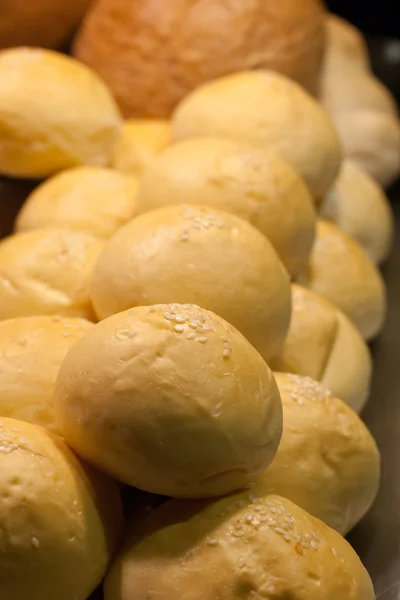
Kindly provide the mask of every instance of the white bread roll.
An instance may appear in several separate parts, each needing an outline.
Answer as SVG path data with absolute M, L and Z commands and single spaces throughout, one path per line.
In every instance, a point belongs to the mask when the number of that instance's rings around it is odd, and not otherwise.
M 94 317 L 89 295 L 89 279 L 95 262 L 103 246 L 102 242 L 91 236 L 82 232 L 56 229 L 52 230 L 38 230 L 15 234 L 0 241 L 0 320 L 17 317 L 37 315 L 56 315 L 87 318 L 92 321 Z
M 271 371 L 259 354 L 236 329 L 212 313 L 193 305 L 173 305 L 140 307 L 112 316 L 93 327 L 68 353 L 60 368 L 55 393 L 55 409 L 59 425 L 66 440 L 80 455 L 121 481 L 149 492 L 178 497 L 207 497 L 221 495 L 243 487 L 268 466 L 276 452 L 282 431 L 282 409 L 278 390 Z
M 29 196 L 18 214 L 14 230 L 18 232 L 42 228 L 71 229 L 85 232 L 100 238 L 109 238 L 124 224 L 135 216 L 137 212 L 137 180 L 107 168 L 99 167 L 77 167 L 55 175 L 37 187 Z
M 108 163 L 113 145 L 118 137 L 121 119 L 118 109 L 110 93 L 98 76 L 76 60 L 49 50 L 21 47 L 0 52 L 0 79 L 2 83 L 0 90 L 0 174 L 17 177 L 39 178 L 46 177 L 60 170 L 84 164 L 103 165 Z
M 342 142 L 345 156 L 355 162 L 384 188 L 388 187 L 396 180 L 400 173 L 400 123 L 398 118 L 392 114 L 374 110 L 364 110 L 360 109 L 354 112 L 331 115 Z
M 339 228 L 357 241 L 363 248 L 374 263 L 380 264 L 387 258 L 392 245 L 394 233 L 394 221 L 393 212 L 383 189 L 364 171 L 355 163 L 348 159 L 343 162 L 339 176 L 331 190 L 326 195 L 319 209 L 320 215 L 323 219 L 333 221 Z
M 372 372 L 372 359 L 367 345 L 353 323 L 338 309 L 326 299 L 300 286 L 292 284 L 292 313 L 289 331 L 281 354 L 269 363 L 275 371 L 287 372 L 310 377 L 320 382 L 336 396 L 348 404 L 357 414 L 361 411 L 369 395 Z
M 58 433 L 53 406 L 53 393 L 59 367 L 67 352 L 88 330 L 93 324 L 83 319 L 66 318 L 46 316 L 33 316 L 0 321 L 0 417 L 9 417 L 33 423 L 46 428 L 54 433 Z
M 311 195 L 302 180 L 285 161 L 265 150 L 217 138 L 198 138 L 184 141 L 171 146 L 159 154 L 144 174 L 140 182 L 138 194 L 139 210 L 144 211 L 175 204 L 190 204 L 205 205 L 232 213 L 248 221 L 263 233 L 271 242 L 289 273 L 293 275 L 306 264 L 314 241 L 316 216 Z
M 256 483 L 266 493 L 273 493 L 287 498 L 344 535 L 367 513 L 375 498 L 379 487 L 380 473 L 380 457 L 375 441 L 361 419 L 345 403 L 331 395 L 329 391 L 311 378 L 288 374 L 274 373 L 280 391 L 283 407 L 283 435 L 276 455 L 272 463 Z
M 371 580 L 354 550 L 338 533 L 288 500 L 275 495 L 260 495 L 256 491 L 237 494 L 215 501 L 192 502 L 170 501 L 151 513 L 129 540 L 113 565 L 105 581 L 105 600 L 147 600 L 151 589 L 151 600 L 176 600 L 180 598 L 189 600 L 230 600 L 260 598 L 280 600 L 374 600 L 375 596 Z
M 315 200 L 319 201 L 331 186 L 338 173 L 341 160 L 341 147 L 336 131 L 327 114 L 316 100 L 310 96 L 296 83 L 276 73 L 265 71 L 236 73 L 202 85 L 186 97 L 176 109 L 172 122 L 173 135 L 176 140 L 200 136 L 214 136 L 227 138 L 242 142 L 247 142 L 274 152 L 287 161 L 305 180 Z
M 132 119 L 124 121 L 122 127 L 121 134 L 114 148 L 111 158 L 111 165 L 117 170 L 129 175 L 140 176 L 152 162 L 159 152 L 169 145 L 171 141 L 171 126 L 169 120 L 157 119 Z
M 343 232 L 333 224 L 326 221 L 318 221 L 316 240 L 311 255 L 310 263 L 303 273 L 297 278 L 297 282 L 328 299 L 347 315 L 353 322 L 367 341 L 374 338 L 380 331 L 384 324 L 386 313 L 386 295 L 384 282 L 378 270 L 358 243 Z
M 86 600 L 90 594 L 103 578 L 117 545 L 122 524 L 122 508 L 117 487 L 113 482 L 83 465 L 75 456 L 64 442 L 40 427 L 12 419 L 0 418 L 0 554 L 1 600 L 42 600 L 46 599 L 71 600 Z
M 236 216 L 206 207 L 189 205 L 166 207 L 140 215 L 121 229 L 108 241 L 95 266 L 91 283 L 91 297 L 96 314 L 101 319 L 135 306 L 174 302 L 194 303 L 214 312 L 236 327 L 254 346 L 266 360 L 280 352 L 289 326 L 290 314 L 290 285 L 286 272 L 270 242 L 251 225 Z
M 326 38 L 326 44 L 322 77 L 326 71 L 338 73 L 351 73 L 355 76 L 362 74 L 370 74 L 371 68 L 368 47 L 362 33 L 353 25 L 347 21 L 333 14 L 327 14 L 325 18 Z

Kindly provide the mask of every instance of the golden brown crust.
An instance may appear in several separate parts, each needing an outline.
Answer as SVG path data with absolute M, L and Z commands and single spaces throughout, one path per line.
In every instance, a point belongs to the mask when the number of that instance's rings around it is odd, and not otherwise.
M 316 93 L 324 45 L 324 10 L 318 0 L 282 0 L 278 2 L 266 2 L 262 0 L 228 0 L 222 3 L 218 0 L 201 0 L 194 3 L 189 0 L 101 0 L 89 12 L 75 43 L 75 55 L 96 70 L 110 86 L 125 116 L 169 116 L 182 97 L 202 83 L 229 73 L 246 69 L 271 68 L 296 80 L 310 90 Z

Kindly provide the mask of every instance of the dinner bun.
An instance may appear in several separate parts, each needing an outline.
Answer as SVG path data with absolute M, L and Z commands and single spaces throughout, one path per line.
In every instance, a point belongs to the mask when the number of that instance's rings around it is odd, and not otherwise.
M 384 282 L 378 270 L 358 243 L 332 224 L 326 221 L 318 221 L 316 240 L 311 255 L 310 263 L 303 273 L 297 278 L 297 282 L 328 299 L 346 314 L 353 322 L 366 340 L 370 340 L 379 333 L 384 323 L 386 314 L 386 296 Z
M 210 0 L 195 2 L 188 0 L 177 0 L 166 2 L 154 0 L 99 0 L 89 11 L 75 43 L 74 54 L 97 71 L 111 87 L 125 117 L 168 117 L 179 102 L 186 94 L 206 81 L 240 70 L 270 68 L 296 80 L 312 92 L 317 92 L 325 42 L 324 9 L 320 0 L 282 0 L 278 3 L 259 0 Z
M 248 221 L 263 233 L 271 242 L 289 273 L 293 275 L 307 263 L 314 239 L 316 217 L 311 195 L 302 180 L 285 161 L 265 150 L 217 138 L 198 138 L 184 141 L 171 146 L 158 155 L 140 180 L 138 196 L 139 210 L 145 211 L 173 204 L 189 204 L 205 205 L 230 212 Z
M 289 331 L 281 354 L 269 363 L 274 370 L 308 376 L 320 382 L 336 396 L 348 404 L 355 411 L 359 413 L 362 409 L 369 396 L 372 371 L 372 360 L 368 347 L 353 323 L 338 309 L 326 299 L 300 286 L 292 284 L 292 313 Z
M 320 200 L 325 193 L 331 186 L 338 173 L 341 159 L 341 150 L 338 136 L 328 116 L 317 101 L 306 93 L 298 84 L 278 74 L 267 71 L 243 72 L 221 78 L 201 86 L 185 98 L 175 111 L 172 123 L 174 138 L 178 140 L 198 136 L 217 136 L 250 143 L 274 152 L 284 159 L 303 177 L 316 201 Z
M 33 316 L 0 321 L 0 417 L 10 417 L 36 424 L 58 434 L 53 407 L 53 394 L 56 379 L 60 365 L 70 347 L 85 334 L 92 325 L 88 320 L 47 316 Z
M 194 305 L 173 304 L 140 307 L 112 316 L 93 327 L 68 353 L 60 368 L 55 393 L 55 408 L 59 425 L 66 440 L 80 455 L 121 481 L 149 492 L 175 497 L 207 497 L 221 495 L 244 486 L 267 467 L 273 458 L 279 443 L 282 427 L 282 409 L 278 390 L 271 371 L 259 354 L 236 329 L 219 317 Z
M 364 110 L 360 108 L 356 111 L 346 112 L 331 116 L 342 141 L 345 156 L 356 163 L 384 188 L 389 187 L 398 177 L 400 173 L 400 122 L 398 117 L 390 113 L 373 110 Z
M 214 312 L 236 327 L 266 359 L 280 352 L 289 326 L 290 314 L 290 284 L 286 272 L 270 242 L 251 225 L 234 215 L 202 206 L 184 205 L 164 207 L 141 215 L 120 229 L 106 244 L 94 268 L 91 284 L 91 297 L 96 314 L 101 319 L 132 307 L 171 302 L 194 303 Z
M 322 218 L 332 221 L 343 231 L 356 240 L 363 248 L 374 263 L 380 264 L 387 258 L 392 245 L 394 234 L 394 218 L 390 203 L 382 188 L 364 171 L 355 163 L 350 160 L 344 160 L 339 176 L 331 190 L 327 193 L 320 207 L 320 214 Z
M 41 427 L 13 419 L 0 418 L 0 512 L 0 548 L 1 596 L 6 600 L 42 600 L 46 599 L 71 600 L 86 600 L 96 586 L 101 582 L 116 548 L 122 524 L 122 508 L 117 487 L 111 481 L 80 463 L 62 439 L 52 435 Z
M 103 246 L 102 242 L 87 234 L 75 231 L 51 229 L 47 230 L 42 229 L 12 235 L 0 241 L 0 320 L 17 317 L 37 315 L 55 315 L 86 318 L 90 320 L 94 317 L 89 297 L 89 279 L 95 262 Z
M 351 73 L 356 76 L 362 74 L 369 74 L 371 70 L 371 65 L 367 43 L 361 31 L 349 22 L 336 15 L 327 13 L 325 17 L 326 39 L 326 45 L 323 64 L 324 64 L 323 72 L 338 73 L 342 72 Z
M 135 216 L 137 212 L 137 182 L 135 178 L 126 176 L 113 170 L 101 167 L 88 166 L 90 167 L 77 167 L 55 175 L 40 185 L 33 191 L 24 204 L 17 217 L 15 228 L 17 232 L 44 228 L 71 229 L 86 232 L 101 238 L 109 238 L 124 224 Z
M 275 373 L 283 404 L 283 434 L 276 457 L 258 481 L 259 487 L 266 493 L 272 493 L 284 496 L 344 535 L 367 513 L 375 498 L 379 487 L 380 473 L 379 451 L 371 434 L 356 413 L 342 401 L 332 396 L 328 390 L 312 379 L 290 374 Z
M 2 0 L 1 7 L 0 32 L 0 48 L 24 45 L 48 47 L 58 47 L 68 39 L 83 16 L 91 0 L 42 0 L 31 2 L 24 0 Z
M 171 141 L 171 126 L 169 120 L 153 119 L 125 120 L 122 126 L 121 134 L 114 148 L 111 158 L 111 165 L 117 170 L 129 175 L 140 176 L 152 162 L 159 152 L 169 145 Z
M 17 177 L 42 178 L 61 170 L 84 164 L 104 165 L 108 163 L 111 151 L 119 133 L 120 117 L 116 104 L 104 84 L 95 73 L 74 59 L 49 50 L 20 47 L 0 52 L 0 79 L 2 83 L 0 90 L 0 174 Z
M 151 589 L 152 600 L 175 600 L 179 598 L 194 600 L 235 600 L 241 598 L 261 598 L 277 600 L 338 600 L 342 598 L 357 600 L 374 600 L 375 596 L 371 580 L 354 550 L 338 533 L 288 500 L 275 495 L 258 495 L 256 491 L 237 494 L 214 501 L 193 502 L 171 501 L 152 512 L 142 525 L 137 524 L 137 529 L 112 566 L 105 582 L 105 600 L 147 600 Z

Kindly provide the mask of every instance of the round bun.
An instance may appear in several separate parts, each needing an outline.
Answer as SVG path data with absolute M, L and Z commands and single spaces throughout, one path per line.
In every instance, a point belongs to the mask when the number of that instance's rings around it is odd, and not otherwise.
M 24 204 L 17 218 L 15 228 L 17 232 L 46 228 L 65 229 L 72 229 L 86 232 L 101 238 L 109 238 L 124 224 L 135 216 L 137 212 L 137 182 L 135 178 L 126 176 L 113 170 L 101 167 L 77 167 L 58 174 L 43 183 L 33 191 Z
M 274 457 L 282 432 L 282 409 L 278 390 L 271 371 L 259 354 L 236 329 L 212 313 L 193 305 L 172 304 L 137 308 L 115 315 L 96 325 L 69 351 L 60 369 L 55 392 L 56 415 L 65 439 L 80 455 L 121 481 L 149 492 L 178 497 L 207 497 L 224 494 L 242 487 L 263 471 Z
M 287 372 L 310 377 L 322 383 L 336 396 L 348 404 L 355 412 L 360 412 L 369 396 L 372 371 L 372 359 L 367 345 L 353 323 L 329 301 L 298 285 L 292 285 L 292 313 L 289 331 L 281 354 L 270 362 L 275 371 Z
M 342 598 L 354 600 L 374 600 L 375 596 L 371 580 L 355 552 L 341 535 L 288 500 L 275 495 L 257 496 L 255 492 L 244 492 L 212 502 L 208 501 L 185 503 L 174 499 L 152 512 L 132 537 L 114 563 L 105 581 L 105 600 L 146 600 L 151 589 L 153 600 L 175 600 L 180 597 L 195 600 L 233 600 L 252 597 L 279 600 L 338 600 Z
M 37 0 L 30 2 L 23 0 L 2 0 L 0 26 L 0 48 L 19 46 L 24 45 L 48 47 L 58 47 L 71 36 L 75 28 L 83 16 L 91 0 L 45 0 Z
M 176 140 L 199 136 L 214 136 L 228 138 L 243 142 L 248 142 L 276 153 L 288 162 L 306 182 L 315 200 L 319 200 L 330 187 L 338 174 L 341 158 L 341 150 L 338 136 L 328 116 L 317 101 L 309 95 L 296 83 L 274 72 L 264 71 L 260 72 L 242 72 L 205 84 L 187 96 L 178 107 L 173 118 L 173 134 Z
M 91 327 L 92 323 L 83 319 L 65 318 L 46 316 L 33 316 L 0 321 L 0 416 L 13 418 L 37 424 L 53 432 L 58 434 L 53 407 L 53 392 L 60 364 L 68 351 Z
M 55 598 L 62 600 L 86 600 L 95 587 L 101 582 L 116 548 L 122 523 L 122 509 L 118 491 L 114 483 L 80 463 L 64 442 L 40 427 L 12 419 L 2 418 L 0 422 L 0 512 L 1 548 L 0 556 L 1 592 L 3 600 L 41 600 Z
M 333 187 L 327 194 L 320 208 L 320 214 L 322 218 L 332 221 L 343 231 L 356 240 L 363 248 L 374 263 L 380 264 L 387 258 L 392 245 L 394 234 L 394 219 L 390 203 L 382 188 L 365 172 L 355 163 L 346 159 L 343 164 L 338 178 Z
M 0 320 L 17 317 L 37 315 L 57 315 L 88 318 L 93 321 L 93 313 L 89 297 L 89 279 L 95 262 L 103 246 L 102 242 L 85 233 L 66 230 L 38 230 L 12 235 L 0 241 Z
M 276 373 L 275 377 L 280 391 L 283 407 L 283 435 L 275 459 L 257 483 L 265 494 L 272 493 L 284 496 L 344 535 L 367 513 L 375 498 L 379 487 L 380 473 L 380 457 L 375 442 L 367 428 L 353 410 L 340 400 L 334 397 L 320 384 L 309 378 L 296 375 Z
M 186 94 L 204 82 L 240 70 L 269 68 L 291 77 L 313 92 L 317 91 L 325 42 L 324 21 L 324 10 L 319 0 L 282 0 L 278 3 L 261 0 L 227 0 L 221 5 L 220 0 L 202 0 L 200 4 L 187 0 L 161 3 L 157 0 L 99 0 L 89 13 L 77 38 L 74 51 L 77 57 L 100 73 L 112 90 L 123 112 L 127 117 L 138 116 L 167 117 Z
M 183 205 L 162 208 L 141 215 L 122 228 L 108 241 L 95 266 L 91 283 L 91 297 L 96 314 L 101 319 L 135 306 L 174 302 L 194 303 L 214 312 L 236 327 L 253 345 L 266 360 L 280 352 L 289 326 L 291 304 L 289 279 L 283 266 L 269 241 L 251 225 L 234 215 L 201 206 Z
M 171 126 L 169 120 L 145 119 L 139 120 L 128 120 L 123 123 L 121 135 L 116 144 L 111 159 L 111 165 L 117 170 L 130 175 L 140 176 L 152 162 L 159 152 L 169 145 L 171 138 Z
M 317 221 L 317 234 L 308 268 L 297 278 L 299 283 L 328 299 L 346 314 L 353 322 L 366 340 L 370 340 L 379 333 L 384 323 L 386 314 L 386 298 L 384 282 L 379 272 L 360 245 L 334 225 L 326 221 Z
M 389 187 L 397 178 L 400 173 L 400 123 L 398 117 L 389 113 L 372 110 L 361 110 L 331 115 L 340 136 L 346 156 L 354 161 L 376 181 L 385 188 Z
M 370 74 L 371 68 L 368 47 L 363 35 L 356 27 L 347 21 L 333 14 L 327 14 L 325 18 L 326 36 L 326 45 L 322 73 L 351 73 L 355 76 Z
M 233 213 L 254 225 L 269 239 L 290 274 L 294 275 L 307 263 L 314 239 L 316 217 L 311 195 L 300 177 L 280 158 L 264 150 L 218 138 L 198 138 L 180 142 L 164 150 L 153 162 L 141 179 L 138 194 L 139 210 L 145 211 L 173 204 L 190 204 L 205 205 Z
M 0 79 L 2 83 L 0 91 L 0 173 L 8 176 L 37 178 L 46 177 L 60 170 L 84 164 L 104 165 L 108 163 L 111 151 L 119 133 L 120 121 L 119 112 L 109 92 L 97 75 L 75 60 L 53 51 L 34 48 L 16 48 L 0 52 Z

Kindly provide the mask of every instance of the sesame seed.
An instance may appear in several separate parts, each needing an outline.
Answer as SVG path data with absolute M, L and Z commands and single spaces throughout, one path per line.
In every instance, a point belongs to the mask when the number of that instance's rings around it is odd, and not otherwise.
M 185 323 L 186 320 L 184 316 L 182 315 L 175 315 L 174 318 L 175 322 L 178 323 Z
M 38 548 L 39 548 L 40 544 L 38 539 L 36 537 L 32 537 L 32 538 L 31 542 L 33 547 Z
M 189 340 L 193 340 L 196 336 L 197 335 L 193 332 L 191 332 L 187 335 L 187 339 Z
M 228 357 L 230 356 L 231 352 L 230 350 L 226 349 L 224 349 L 222 355 L 223 353 L 223 356 L 227 358 Z
M 289 542 L 291 539 L 290 535 L 288 533 L 284 533 L 283 537 L 285 540 L 285 541 Z
M 174 329 L 175 332 L 180 333 L 184 332 L 184 326 L 180 325 L 174 325 L 173 329 Z
M 318 542 L 320 542 L 320 538 L 321 539 L 319 535 L 315 532 L 313 531 L 312 533 L 312 537 Z
M 244 568 L 245 564 L 246 566 L 246 561 L 244 557 L 240 557 L 242 558 L 239 558 L 238 563 L 239 568 Z
M 285 534 L 286 532 L 280 527 L 275 527 L 275 532 L 281 535 Z
M 218 540 L 214 538 L 207 538 L 207 545 L 210 546 L 217 546 L 218 544 Z
M 202 344 L 206 343 L 208 339 L 208 338 L 204 336 L 205 337 L 201 337 L 197 338 L 197 341 Z
M 311 541 L 310 546 L 315 550 L 319 549 L 318 548 L 318 546 L 316 542 L 315 541 Z
M 221 336 L 221 340 L 224 342 L 228 342 L 229 341 L 228 337 L 224 336 Z

